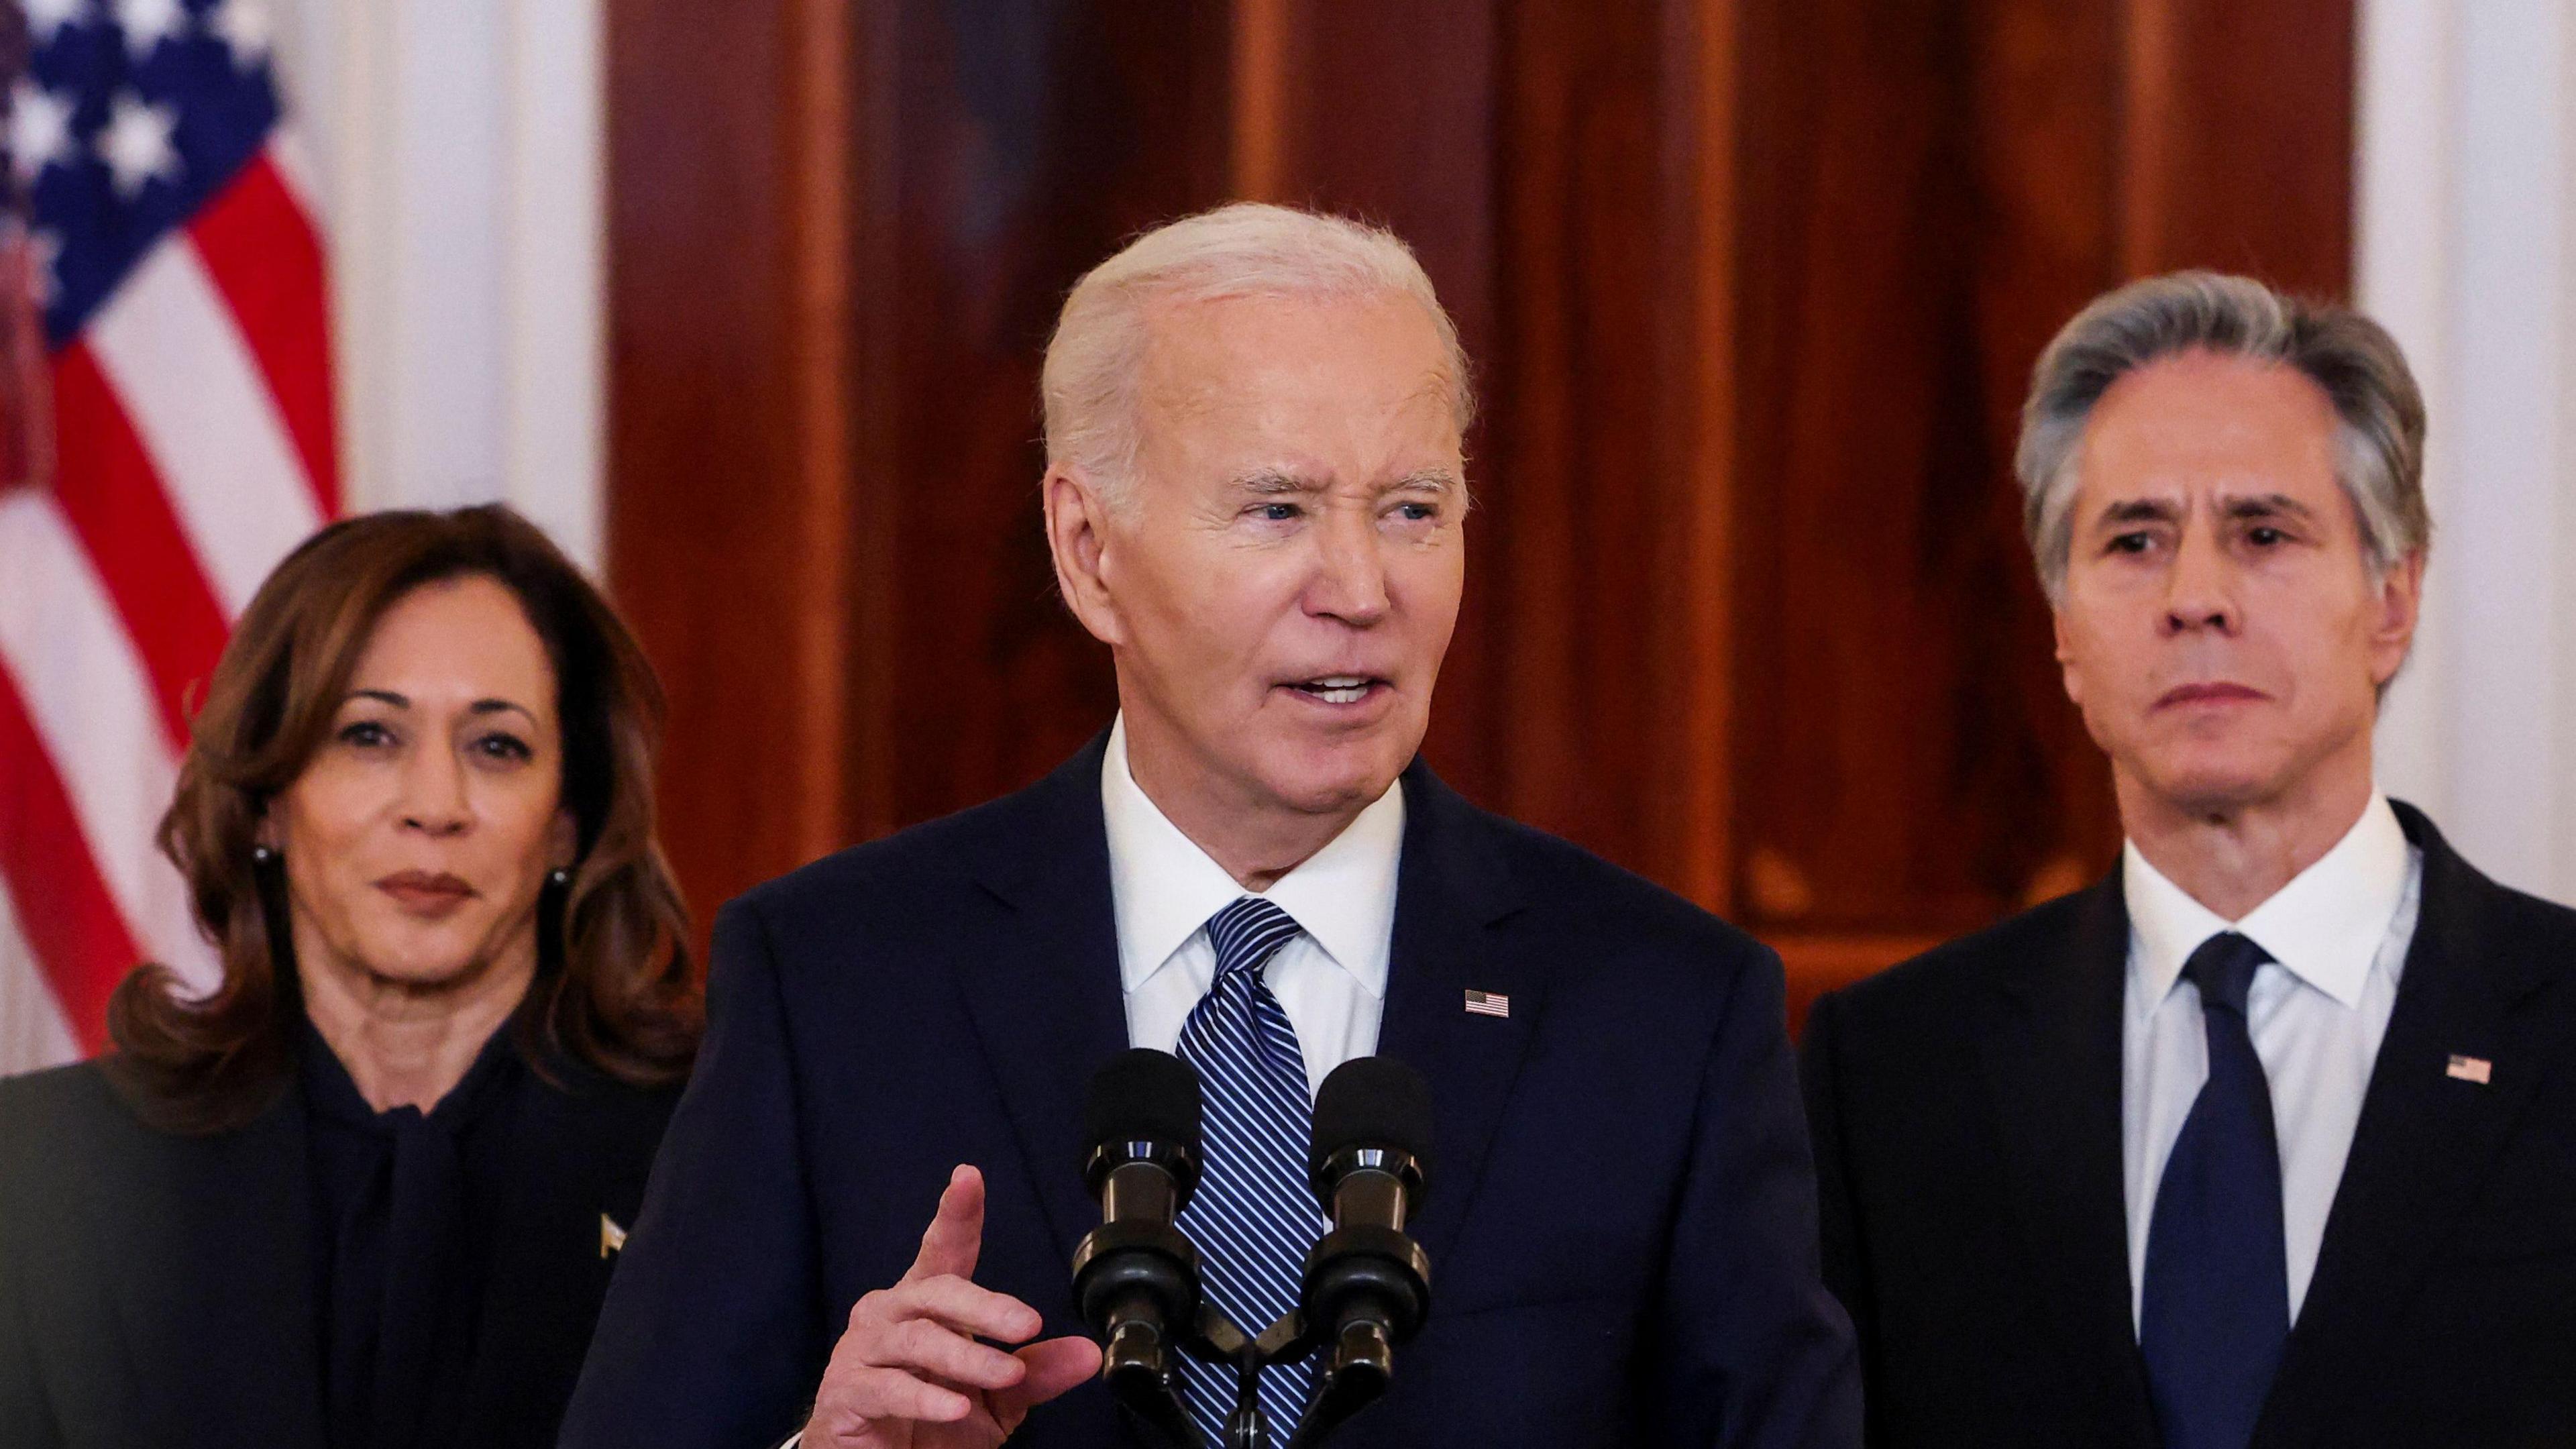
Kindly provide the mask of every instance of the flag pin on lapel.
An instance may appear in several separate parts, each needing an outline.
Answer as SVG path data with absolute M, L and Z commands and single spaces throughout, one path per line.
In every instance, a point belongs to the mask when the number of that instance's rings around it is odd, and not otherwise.
M 1488 1016 L 1498 1018 L 1508 1018 L 1510 1013 L 1510 1001 L 1508 995 L 1470 989 L 1465 991 L 1464 1009 L 1469 1014 Z
M 2487 1059 L 2452 1053 L 2448 1059 L 2446 1073 L 2448 1077 L 2483 1085 L 2490 1084 L 2492 1063 Z
M 621 1250 L 627 1238 L 627 1230 L 618 1224 L 607 1213 L 601 1212 L 600 1218 L 599 1257 L 604 1260 Z

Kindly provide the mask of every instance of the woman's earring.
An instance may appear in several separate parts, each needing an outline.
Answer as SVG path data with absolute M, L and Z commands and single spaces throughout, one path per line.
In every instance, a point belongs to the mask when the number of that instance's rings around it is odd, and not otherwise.
M 569 882 L 569 870 L 562 868 L 556 868 L 550 874 L 550 880 L 553 885 L 559 887 L 567 886 Z
M 276 858 L 275 850 L 264 844 L 255 845 L 251 854 L 254 864 L 264 866 L 273 862 Z

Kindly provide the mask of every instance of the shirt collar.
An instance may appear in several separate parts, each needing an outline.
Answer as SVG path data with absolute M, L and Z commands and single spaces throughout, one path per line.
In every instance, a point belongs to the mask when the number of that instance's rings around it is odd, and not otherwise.
M 2190 954 L 2213 934 L 2233 930 L 2250 938 L 2293 975 L 2347 1007 L 2357 1007 L 2379 949 L 2404 896 L 2410 871 L 2409 845 L 2386 798 L 2374 793 L 2360 818 L 2327 853 L 2239 921 L 2225 921 L 2155 869 L 2131 841 L 2123 850 L 2123 886 L 2132 929 L 2132 970 L 2147 1002 L 2160 1002 L 2178 980 Z
M 1132 992 L 1165 965 L 1215 913 L 1242 895 L 1260 894 L 1287 912 L 1314 941 L 1373 998 L 1384 998 L 1405 814 L 1402 787 L 1393 785 L 1322 849 L 1275 882 L 1266 892 L 1249 892 L 1165 816 L 1134 780 L 1129 765 L 1122 714 L 1112 729 L 1102 767 L 1102 795 L 1124 990 Z

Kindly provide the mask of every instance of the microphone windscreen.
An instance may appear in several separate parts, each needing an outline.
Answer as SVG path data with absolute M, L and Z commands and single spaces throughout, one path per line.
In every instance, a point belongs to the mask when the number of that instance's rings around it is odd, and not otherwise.
M 1094 1149 L 1104 1143 L 1146 1141 L 1186 1147 L 1193 1156 L 1200 1150 L 1201 1091 L 1198 1076 L 1191 1066 L 1170 1053 L 1137 1047 L 1121 1053 L 1098 1071 L 1091 1081 L 1086 1107 L 1086 1146 Z
M 1314 1108 L 1309 1171 L 1319 1175 L 1324 1161 L 1334 1153 L 1351 1148 L 1391 1148 L 1411 1155 L 1427 1183 L 1430 1170 L 1432 1114 L 1429 1084 L 1416 1070 L 1389 1056 L 1354 1057 L 1330 1073 L 1320 1087 Z

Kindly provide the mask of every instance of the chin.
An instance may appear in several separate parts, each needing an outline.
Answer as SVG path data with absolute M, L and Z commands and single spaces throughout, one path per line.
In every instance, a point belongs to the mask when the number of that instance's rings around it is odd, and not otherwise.
M 1275 798 L 1304 813 L 1325 814 L 1375 801 L 1393 782 L 1402 766 L 1386 764 L 1379 751 L 1339 750 L 1319 753 L 1287 771 L 1266 772 L 1265 783 Z
M 424 939 L 409 932 L 367 943 L 361 960 L 368 974 L 382 981 L 425 990 L 433 990 L 459 983 L 475 974 L 476 951 L 444 937 Z
M 2196 814 L 2226 813 L 2261 803 L 2280 792 L 2282 774 L 2276 762 L 2251 760 L 2217 752 L 2193 753 L 2154 762 L 2152 767 L 2134 772 L 2156 795 L 2174 807 Z

